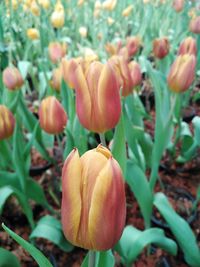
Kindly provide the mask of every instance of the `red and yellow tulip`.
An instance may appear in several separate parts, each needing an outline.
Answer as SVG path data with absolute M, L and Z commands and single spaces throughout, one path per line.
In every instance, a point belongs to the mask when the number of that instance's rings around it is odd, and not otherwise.
M 3 72 L 3 82 L 4 84 L 8 89 L 13 91 L 18 89 L 22 86 L 24 82 L 21 74 L 19 70 L 15 67 L 7 67 Z
M 161 38 L 158 38 L 153 41 L 153 52 L 155 57 L 161 59 L 165 57 L 167 54 L 168 56 L 170 46 L 169 43 L 168 39 L 165 37 Z
M 46 132 L 50 134 L 58 134 L 62 132 L 63 132 L 67 122 L 67 115 L 60 103 L 54 96 L 50 96 L 44 99 L 43 99 L 39 108 L 39 120 L 41 128 Z
M 4 105 L 0 105 L 0 140 L 2 140 L 8 138 L 13 134 L 15 125 L 15 119 L 13 115 L 9 109 L 5 106 Z
M 183 55 L 179 55 L 176 59 L 172 65 L 167 79 L 169 87 L 172 91 L 178 93 L 186 91 L 189 88 L 193 81 L 195 76 L 196 58 L 194 55 L 185 54 Z
M 126 214 L 125 201 L 125 195 L 124 184 L 121 170 L 119 165 L 115 159 L 112 156 L 109 150 L 101 145 L 100 145 L 95 149 L 88 151 L 80 157 L 76 148 L 70 153 L 65 162 L 62 172 L 62 200 L 61 213 L 63 230 L 66 238 L 73 244 L 86 249 L 103 251 L 112 248 L 121 236 L 124 227 Z
M 121 107 L 119 89 L 119 85 L 116 78 L 115 73 L 110 63 L 103 64 L 99 62 L 95 61 L 90 64 L 85 72 L 84 72 L 83 68 L 79 65 L 76 70 L 75 75 L 76 102 L 77 114 L 82 125 L 86 128 L 90 130 L 98 133 L 102 133 L 106 131 L 115 127 L 119 120 L 121 112 Z

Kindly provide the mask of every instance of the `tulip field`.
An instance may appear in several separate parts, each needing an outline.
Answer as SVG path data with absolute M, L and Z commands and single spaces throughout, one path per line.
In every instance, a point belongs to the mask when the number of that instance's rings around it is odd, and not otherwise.
M 200 267 L 200 0 L 0 0 L 0 267 L 188 267 Z

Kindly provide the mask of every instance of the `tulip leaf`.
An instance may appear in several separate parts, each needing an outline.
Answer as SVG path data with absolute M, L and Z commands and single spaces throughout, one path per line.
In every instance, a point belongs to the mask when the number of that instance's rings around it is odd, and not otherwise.
M 42 217 L 38 222 L 35 228 L 32 232 L 30 236 L 30 239 L 37 238 L 43 238 L 47 239 L 55 244 L 61 249 L 66 252 L 70 252 L 73 248 L 73 244 L 72 246 L 65 238 L 63 234 L 62 227 L 60 221 L 51 216 L 47 215 L 47 216 Z
M 126 226 L 124 230 L 121 238 L 117 244 L 116 243 L 115 249 L 119 254 L 122 258 L 123 262 L 128 266 L 135 261 L 144 248 L 148 245 L 152 243 L 168 252 L 173 255 L 176 255 L 177 251 L 177 246 L 175 242 L 164 235 L 164 231 L 158 228 L 154 228 L 148 229 L 144 231 L 141 231 L 137 229 L 132 226 Z
M 0 163 L 1 169 L 4 169 L 11 163 L 12 159 L 12 154 L 10 148 L 9 150 L 9 146 L 6 140 L 0 140 Z
M 19 61 L 18 64 L 18 68 L 23 78 L 24 79 L 25 79 L 28 73 L 29 69 L 31 65 L 32 64 L 28 61 Z
M 34 258 L 37 263 L 38 263 L 39 267 L 53 267 L 49 260 L 42 254 L 42 252 L 29 243 L 14 232 L 3 224 L 2 225 L 3 229 L 19 244 Z
M 111 250 L 107 250 L 109 251 L 97 252 L 95 252 L 95 257 L 96 255 L 95 262 L 95 266 L 92 267 L 114 267 L 115 262 L 114 257 Z M 81 267 L 88 267 L 89 265 L 88 266 L 89 260 L 89 252 L 84 259 L 83 264 L 82 262 Z
M 133 162 L 128 161 L 127 164 L 126 181 L 129 185 L 136 198 L 139 205 L 147 227 L 149 227 L 152 212 L 153 202 L 153 196 L 148 182 L 146 177 L 144 173 L 137 165 L 132 163 Z
M 0 267 L 19 267 L 21 266 L 19 261 L 17 257 L 14 254 L 7 250 L 3 248 L 0 248 Z
M 6 201 L 13 193 L 13 192 L 12 188 L 6 186 L 2 188 L 0 188 L 0 214 L 2 213 L 3 207 Z
M 112 152 L 113 156 L 118 162 L 121 168 L 122 168 L 123 174 L 125 174 L 126 168 L 126 151 L 125 136 L 124 125 L 124 121 L 123 114 L 122 114 L 119 122 L 117 126 L 116 126 L 113 143 L 112 148 Z
M 188 264 L 193 267 L 199 267 L 200 261 L 200 251 L 198 247 L 196 239 L 194 234 L 188 223 L 174 211 L 166 197 L 163 193 L 157 193 L 155 196 L 154 200 L 154 204 L 164 218 L 168 224 L 171 230 L 184 254 L 185 259 Z
M 40 204 L 49 209 L 51 209 L 50 205 L 48 203 L 44 193 L 43 189 L 36 181 L 31 178 L 30 177 L 27 181 L 27 194 L 28 198 L 33 200 L 38 204 Z
M 81 155 L 86 152 L 88 148 L 87 145 L 87 135 L 86 131 L 80 123 L 77 116 L 76 116 L 74 120 L 73 127 L 73 134 L 75 147 L 76 147 Z

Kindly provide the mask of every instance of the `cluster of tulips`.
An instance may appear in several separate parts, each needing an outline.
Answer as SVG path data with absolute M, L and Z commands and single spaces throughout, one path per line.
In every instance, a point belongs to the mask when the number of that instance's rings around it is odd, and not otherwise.
M 45 49 L 41 49 L 42 53 L 48 50 L 48 57 L 45 62 L 49 60 L 50 72 L 44 72 L 45 79 L 47 89 L 38 102 L 37 111 L 40 131 L 63 138 L 67 157 L 62 167 L 62 192 L 61 215 L 62 228 L 66 239 L 72 244 L 93 251 L 105 251 L 113 248 L 120 239 L 124 230 L 126 217 L 125 174 L 123 166 L 128 164 L 128 160 L 133 158 L 134 164 L 139 166 L 140 170 L 137 174 L 142 172 L 142 178 L 146 175 L 146 167 L 142 168 L 138 162 L 143 149 L 139 145 L 139 137 L 136 141 L 133 136 L 124 134 L 129 131 L 125 126 L 133 128 L 133 122 L 129 123 L 128 116 L 135 116 L 131 112 L 138 105 L 143 105 L 139 101 L 135 104 L 129 101 L 131 97 L 138 96 L 145 79 L 150 79 L 154 88 L 160 84 L 162 80 L 167 91 L 158 93 L 174 98 L 175 102 L 170 104 L 168 116 L 161 126 L 155 125 L 155 148 L 158 142 L 157 138 L 163 139 L 163 144 L 159 148 L 157 162 L 148 165 L 151 170 L 149 181 L 144 179 L 144 184 L 150 186 L 148 193 L 152 202 L 145 222 L 147 231 L 150 227 L 150 213 L 152 212 L 154 187 L 157 180 L 159 163 L 166 148 L 166 142 L 172 137 L 164 137 L 164 132 L 168 133 L 172 128 L 176 97 L 182 94 L 190 88 L 195 79 L 199 53 L 198 46 L 199 38 L 195 36 L 200 33 L 200 17 L 191 9 L 189 27 L 191 36 L 183 38 L 181 42 L 172 50 L 171 46 L 172 40 L 164 35 L 152 34 L 151 51 L 147 50 L 146 59 L 139 55 L 146 50 L 144 36 L 136 35 L 130 35 L 123 39 L 117 38 L 103 44 L 105 58 L 100 57 L 95 50 L 86 46 L 83 55 L 70 51 L 70 43 L 60 38 L 60 34 L 66 22 L 66 15 L 65 4 L 58 0 L 52 5 L 50 0 L 32 0 L 21 1 L 5 1 L 7 8 L 7 16 L 9 17 L 20 8 L 25 12 L 39 18 L 44 11 L 48 13 L 48 17 L 56 38 L 50 41 Z M 22 73 L 16 60 L 12 59 L 2 70 L 2 90 L 0 90 L 0 96 L 8 95 L 13 100 L 25 99 L 27 91 L 26 85 L 33 76 Z M 16 136 L 19 126 L 23 129 L 24 125 L 19 123 L 19 115 L 15 114 L 16 108 L 11 108 L 0 100 L 0 142 Z M 84 132 L 99 134 L 97 147 L 80 153 L 77 148 L 72 149 L 68 132 L 72 135 L 72 126 L 76 116 Z M 104 13 L 110 14 L 115 10 L 118 3 L 117 0 L 107 0 L 105 1 L 96 1 L 92 6 L 92 16 L 98 20 Z M 125 115 L 127 116 L 117 142 L 124 142 L 122 151 L 118 150 L 118 156 L 112 154 L 113 140 L 105 140 L 105 133 L 110 130 L 112 139 Z M 40 30 L 33 26 L 27 29 L 26 35 L 31 43 L 31 48 L 35 48 L 42 37 Z M 78 30 L 81 40 L 88 45 L 89 26 L 79 25 Z M 140 140 L 145 139 L 145 131 L 143 125 L 143 117 L 141 116 L 135 126 L 136 130 L 134 134 L 142 136 Z M 127 19 L 127 26 L 135 4 L 128 4 L 120 11 L 123 18 Z M 170 4 L 177 13 L 184 12 L 185 0 L 175 0 Z M 141 5 L 159 7 L 167 2 L 163 0 L 157 1 L 143 0 Z M 110 28 L 115 22 L 109 14 L 105 19 Z M 78 0 L 76 8 L 82 8 L 88 1 Z M 29 127 L 32 136 L 36 138 L 38 128 Z M 89 260 L 90 267 L 94 267 L 94 254 L 91 254 Z M 166 60 L 174 50 L 176 55 L 168 64 Z M 162 116 L 156 107 L 156 119 Z M 156 135 L 159 128 L 163 131 L 163 136 Z M 154 141 L 150 140 L 148 144 L 152 145 Z M 104 40 L 100 33 L 99 40 Z M 30 146 L 35 143 L 30 139 Z M 130 144 L 129 139 L 135 140 Z M 39 63 L 39 56 L 35 62 Z M 74 108 L 76 112 L 69 112 Z M 122 153 L 123 160 L 119 160 Z M 73 133 L 78 136 L 79 132 Z M 29 121 L 30 116 L 25 119 Z M 172 247 L 176 247 L 173 242 Z M 162 74 L 158 73 L 161 69 Z

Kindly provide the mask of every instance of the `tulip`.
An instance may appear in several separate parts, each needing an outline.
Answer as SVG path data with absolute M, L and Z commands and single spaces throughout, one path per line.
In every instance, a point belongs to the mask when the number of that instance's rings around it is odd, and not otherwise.
M 129 65 L 127 61 L 127 60 L 120 56 L 112 56 L 109 61 L 110 63 L 113 67 L 115 71 L 118 81 L 119 84 L 122 89 L 122 96 L 126 97 L 127 96 L 132 93 L 133 87 L 134 87 L 134 83 L 132 79 L 131 70 L 132 65 L 131 64 Z M 133 74 L 133 69 L 132 72 Z
M 74 74 L 76 69 L 80 63 L 80 61 L 83 59 L 78 58 L 80 59 L 72 59 L 68 60 L 63 58 L 61 64 L 62 76 L 65 82 L 69 87 L 69 88 L 74 89 L 75 87 L 75 78 Z
M 50 3 L 49 0 L 40 0 L 38 1 L 41 6 L 45 9 L 48 9 L 50 7 Z
M 30 9 L 33 14 L 33 15 L 38 16 L 40 15 L 40 9 L 36 1 L 33 1 L 31 5 Z
M 183 10 L 184 4 L 184 0 L 174 0 L 173 3 L 173 7 L 176 12 L 181 12 Z
M 108 16 L 107 21 L 108 25 L 112 25 L 115 21 L 113 18 L 109 17 Z
M 142 80 L 142 75 L 140 66 L 137 62 L 133 61 L 131 61 L 128 66 L 129 66 L 132 82 L 132 86 L 135 87 L 141 84 Z
M 140 37 L 136 36 L 130 36 L 132 37 L 128 37 L 126 41 L 126 46 L 128 50 L 129 57 L 131 57 L 135 55 L 138 51 L 141 44 L 141 40 Z
M 165 38 L 158 38 L 153 41 L 153 52 L 155 57 L 161 59 L 165 57 L 167 54 L 168 56 L 169 50 L 169 43 L 168 39 L 164 37 Z
M 29 39 L 34 40 L 39 39 L 40 35 L 38 30 L 34 28 L 29 28 L 27 31 L 27 35 Z
M 200 34 L 200 16 L 198 16 L 196 17 L 191 20 L 189 28 L 190 28 L 190 31 L 196 34 Z
M 57 91 L 59 92 L 60 90 L 62 79 L 62 73 L 61 68 L 57 68 L 53 70 L 52 75 L 52 79 L 50 83 L 53 88 Z
M 80 157 L 76 148 L 70 153 L 65 162 L 62 171 L 62 201 L 61 210 L 62 224 L 65 237 L 74 245 L 86 249 L 102 251 L 112 248 L 121 236 L 124 227 L 126 214 L 125 201 L 125 191 L 122 173 L 119 165 L 115 159 L 112 156 L 109 150 L 101 145 L 100 145 L 95 149 L 88 151 Z
M 53 96 L 46 97 L 48 98 L 43 99 L 39 108 L 39 120 L 41 128 L 46 132 L 50 134 L 57 134 L 62 133 L 66 125 L 67 121 L 67 115 L 63 108 L 57 99 Z
M 117 3 L 117 0 L 105 0 L 102 4 L 102 8 L 105 10 L 110 11 L 114 10 L 115 7 Z
M 196 57 L 193 55 L 186 54 L 184 55 L 179 55 L 176 59 L 172 65 L 167 79 L 168 83 L 169 86 L 172 91 L 178 93 L 186 91 L 189 88 L 193 81 L 195 76 Z
M 128 17 L 131 13 L 133 9 L 133 5 L 130 5 L 122 11 L 122 16 L 124 17 Z
M 121 41 L 117 41 L 119 42 L 116 44 L 108 43 L 105 45 L 105 49 L 108 54 L 112 56 L 118 54 L 121 48 L 122 48 L 122 44 Z
M 82 125 L 86 128 L 90 130 L 98 133 L 102 133 L 108 130 L 113 128 L 118 122 L 120 117 L 121 109 L 120 96 L 119 91 L 119 87 L 116 76 L 114 71 L 109 63 L 103 64 L 99 62 L 92 62 L 85 73 L 80 65 L 77 68 L 75 74 L 76 103 L 76 108 L 78 117 Z
M 49 56 L 52 62 L 55 63 L 62 59 L 65 56 L 67 48 L 67 45 L 64 43 L 60 44 L 62 43 L 56 42 L 51 42 L 49 45 L 48 50 L 49 52 Z
M 13 115 L 9 109 L 5 106 L 4 105 L 0 105 L 0 140 L 2 140 L 8 138 L 13 134 L 15 125 L 15 119 Z
M 82 26 L 82 27 L 79 28 L 79 34 L 84 38 L 88 37 L 87 36 L 87 28 Z
M 191 55 L 192 53 L 195 57 L 197 53 L 197 46 L 196 41 L 195 39 L 191 37 L 187 37 L 180 45 L 178 52 L 178 55 L 189 54 Z
M 52 26 L 55 28 L 59 28 L 63 27 L 65 19 L 65 15 L 63 10 L 55 10 L 52 14 L 50 19 L 51 21 Z
M 21 73 L 19 71 L 16 67 L 7 67 L 3 72 L 3 82 L 4 84 L 8 89 L 13 91 L 18 89 L 22 86 L 24 82 Z

